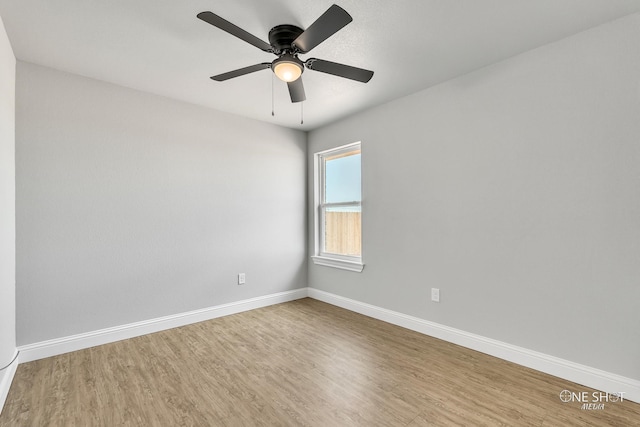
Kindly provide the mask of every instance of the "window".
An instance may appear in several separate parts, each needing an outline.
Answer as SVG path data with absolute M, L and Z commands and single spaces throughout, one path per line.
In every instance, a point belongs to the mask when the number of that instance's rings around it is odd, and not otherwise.
M 362 214 L 361 195 L 361 147 L 359 142 L 314 154 L 316 165 L 315 184 L 315 221 L 316 251 L 312 261 L 316 264 L 346 269 L 359 272 L 363 270 L 361 243 L 361 218 Z

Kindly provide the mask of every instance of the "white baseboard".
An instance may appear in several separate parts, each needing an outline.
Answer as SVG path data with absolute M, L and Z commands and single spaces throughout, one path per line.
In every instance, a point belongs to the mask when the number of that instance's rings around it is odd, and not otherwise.
M 524 366 L 608 393 L 615 393 L 624 392 L 623 399 L 640 403 L 640 381 L 614 374 L 559 358 L 442 325 L 422 319 L 382 308 L 309 287 L 308 292 L 309 297 L 380 320 L 431 336 Z
M 13 361 L 12 363 L 1 371 L 0 372 L 0 413 L 1 413 L 8 395 L 9 391 L 19 363 L 17 359 L 18 351 L 16 350 L 12 359 Z
M 307 297 L 309 288 L 301 288 L 295 290 L 282 292 L 211 307 L 134 323 L 103 329 L 81 334 L 39 342 L 18 347 L 19 353 L 19 362 L 23 363 L 66 353 L 131 338 L 220 317 Z
M 303 288 L 293 290 L 154 319 L 41 342 L 18 347 L 20 357 L 9 367 L 0 373 L 0 397 L 0 404 L 4 404 L 10 386 L 18 364 L 117 341 L 259 308 L 303 298 L 310 297 L 336 306 L 475 350 L 602 391 L 610 393 L 624 392 L 624 399 L 640 403 L 640 381 L 611 373 L 520 347 L 375 306 L 312 288 Z

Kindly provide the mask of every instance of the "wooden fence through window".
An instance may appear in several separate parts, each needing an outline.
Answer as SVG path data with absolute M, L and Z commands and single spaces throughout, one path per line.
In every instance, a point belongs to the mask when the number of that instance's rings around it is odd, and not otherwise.
M 347 255 L 361 256 L 361 212 L 331 212 L 326 212 L 325 219 L 325 252 L 332 253 Z

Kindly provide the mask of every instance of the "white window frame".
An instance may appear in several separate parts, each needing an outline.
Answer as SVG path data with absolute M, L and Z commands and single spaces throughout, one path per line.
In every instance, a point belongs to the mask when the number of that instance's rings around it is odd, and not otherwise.
M 326 208 L 346 206 L 355 206 L 360 207 L 360 211 L 362 216 L 362 201 L 355 201 L 339 203 L 323 203 L 324 199 L 325 184 L 325 158 L 332 157 L 359 149 L 362 153 L 361 146 L 361 142 L 353 143 L 322 151 L 314 154 L 314 203 L 315 255 L 311 257 L 314 264 L 358 272 L 362 272 L 364 265 L 361 256 L 350 256 L 325 252 L 321 249 L 324 247 L 325 225 L 324 217 Z

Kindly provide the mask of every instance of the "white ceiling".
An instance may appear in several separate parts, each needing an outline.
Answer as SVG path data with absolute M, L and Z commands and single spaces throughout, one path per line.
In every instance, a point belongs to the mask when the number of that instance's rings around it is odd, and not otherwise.
M 0 0 L 0 12 L 17 59 L 292 128 L 309 130 L 362 110 L 434 85 L 490 64 L 628 14 L 640 11 L 640 0 L 318 0 L 314 1 L 286 0 L 106 0 Z M 306 28 L 335 1 L 352 15 L 354 21 L 301 59 L 316 57 L 376 71 L 373 79 L 366 84 L 308 70 L 303 75 L 307 99 L 304 103 L 304 125 L 300 125 L 300 104 L 291 104 L 285 83 L 275 81 L 275 117 L 271 117 L 271 95 L 272 73 L 265 70 L 224 82 L 213 82 L 209 76 L 262 62 L 270 62 L 274 57 L 196 18 L 198 12 L 210 10 L 266 41 L 268 32 L 273 26 L 287 23 Z

